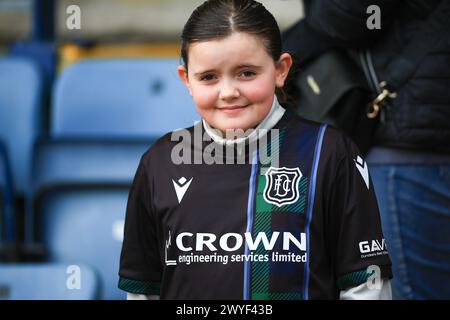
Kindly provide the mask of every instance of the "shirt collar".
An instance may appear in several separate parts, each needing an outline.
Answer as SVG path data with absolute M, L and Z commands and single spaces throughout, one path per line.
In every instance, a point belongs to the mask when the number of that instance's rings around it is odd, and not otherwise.
M 273 103 L 269 112 L 267 115 L 254 130 L 251 130 L 250 134 L 244 137 L 235 139 L 228 139 L 224 138 L 221 132 L 217 129 L 213 128 L 203 119 L 202 120 L 205 130 L 210 137 L 217 143 L 224 145 L 228 145 L 239 144 L 245 142 L 252 142 L 259 138 L 269 130 L 273 128 L 283 116 L 286 110 L 280 105 L 277 99 L 276 95 L 274 95 Z

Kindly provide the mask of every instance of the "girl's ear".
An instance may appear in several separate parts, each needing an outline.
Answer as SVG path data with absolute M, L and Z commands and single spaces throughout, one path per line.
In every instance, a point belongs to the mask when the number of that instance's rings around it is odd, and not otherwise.
M 181 65 L 177 68 L 178 75 L 187 88 L 189 92 L 189 93 L 192 97 L 192 93 L 190 84 L 188 75 L 188 71 L 186 70 L 185 66 Z
M 276 87 L 281 88 L 283 87 L 288 74 L 293 62 L 292 59 L 291 55 L 288 53 L 283 53 L 280 57 L 279 61 L 276 64 L 276 82 L 275 80 Z

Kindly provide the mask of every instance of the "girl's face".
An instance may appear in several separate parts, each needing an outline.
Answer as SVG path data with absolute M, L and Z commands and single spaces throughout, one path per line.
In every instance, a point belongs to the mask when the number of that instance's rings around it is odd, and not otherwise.
M 261 38 L 247 33 L 235 32 L 228 37 L 200 42 L 195 42 L 189 45 L 188 56 L 188 71 L 182 66 L 178 66 L 178 74 L 187 87 L 193 99 L 202 118 L 213 127 L 224 132 L 228 129 L 241 129 L 245 130 L 256 127 L 267 115 L 273 103 L 275 88 L 283 86 L 292 62 L 291 56 L 286 53 L 282 54 L 278 62 L 274 62 L 272 57 L 268 54 Z

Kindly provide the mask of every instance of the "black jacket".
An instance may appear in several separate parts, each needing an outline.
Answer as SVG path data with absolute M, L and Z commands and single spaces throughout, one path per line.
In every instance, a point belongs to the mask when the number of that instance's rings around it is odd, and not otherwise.
M 380 81 L 386 78 L 388 64 L 414 36 L 417 31 L 422 28 L 428 16 L 442 0 L 358 0 L 305 0 L 305 18 L 287 30 L 283 35 L 284 50 L 293 54 L 298 58 L 300 66 L 328 49 L 337 47 L 360 49 L 369 48 L 372 55 L 374 67 Z M 375 145 L 391 146 L 425 150 L 450 152 L 450 32 L 445 35 L 447 41 L 441 42 L 441 46 L 432 51 L 423 59 L 412 77 L 400 89 L 397 96 L 385 110 L 375 136 Z M 381 8 L 381 30 L 371 30 L 366 27 L 367 7 L 374 4 Z

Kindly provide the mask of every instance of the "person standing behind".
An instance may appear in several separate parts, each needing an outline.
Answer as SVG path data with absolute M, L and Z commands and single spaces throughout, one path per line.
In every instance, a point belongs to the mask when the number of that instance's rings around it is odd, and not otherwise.
M 450 299 L 450 90 L 450 32 L 448 24 L 444 27 L 435 29 L 430 36 L 441 38 L 439 45 L 430 49 L 417 66 L 413 74 L 397 93 L 397 97 L 383 108 L 375 134 L 373 146 L 366 157 L 376 191 L 381 214 L 383 228 L 393 265 L 393 299 Z M 364 49 L 372 60 L 378 81 L 385 80 L 389 72 L 399 72 L 401 65 L 389 65 L 428 23 L 440 23 L 428 17 L 439 10 L 442 20 L 450 20 L 449 0 L 421 0 L 333 1 L 315 0 L 304 1 L 305 18 L 287 30 L 283 35 L 284 50 L 296 56 L 299 60 L 300 68 L 319 55 L 332 48 L 353 49 Z M 381 15 L 381 28 L 371 30 L 366 25 L 369 15 L 366 9 L 371 5 L 379 6 Z

